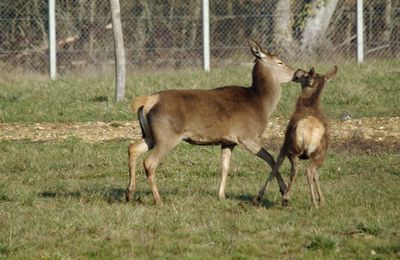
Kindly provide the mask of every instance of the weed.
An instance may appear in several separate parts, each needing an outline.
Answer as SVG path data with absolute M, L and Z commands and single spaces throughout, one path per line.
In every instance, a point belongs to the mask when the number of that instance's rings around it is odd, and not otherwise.
M 322 235 L 316 235 L 309 238 L 309 243 L 307 246 L 308 249 L 313 250 L 320 250 L 326 252 L 328 252 L 334 250 L 337 246 L 335 241 L 330 238 L 327 237 Z
M 0 242 L 0 257 L 6 257 L 10 255 L 11 254 L 11 250 L 8 245 L 4 244 L 5 243 Z
M 382 231 L 381 227 L 376 223 L 372 222 L 368 222 L 364 221 L 357 224 L 357 230 L 359 230 L 361 232 L 375 236 L 379 235 Z
M 400 254 L 400 243 L 394 243 L 396 244 L 392 244 L 381 246 L 379 246 L 375 248 L 375 251 L 380 254 L 396 254 L 398 257 Z
M 108 97 L 103 95 L 99 96 L 97 96 L 92 99 L 93 102 L 108 102 Z

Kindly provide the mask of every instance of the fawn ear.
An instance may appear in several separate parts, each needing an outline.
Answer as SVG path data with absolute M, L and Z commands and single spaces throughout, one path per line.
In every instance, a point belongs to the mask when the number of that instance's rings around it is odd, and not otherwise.
M 314 77 L 315 73 L 315 71 L 314 67 L 311 67 L 311 68 L 308 74 L 311 76 L 309 77 Z
M 256 41 L 250 39 L 249 38 L 248 43 L 253 54 L 256 58 L 262 59 L 266 57 L 266 53 L 263 49 Z
M 325 73 L 324 77 L 326 81 L 330 80 L 331 78 L 335 76 L 338 70 L 338 66 L 334 66 L 334 67 L 329 70 L 329 71 Z

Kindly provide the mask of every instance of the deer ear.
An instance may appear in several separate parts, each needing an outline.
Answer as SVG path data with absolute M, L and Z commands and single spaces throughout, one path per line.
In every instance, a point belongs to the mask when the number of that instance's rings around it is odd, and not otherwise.
M 249 38 L 248 43 L 253 54 L 256 58 L 262 59 L 266 57 L 266 53 L 262 48 L 256 41 L 250 39 Z
M 338 70 L 338 66 L 334 66 L 334 67 L 329 70 L 329 71 L 325 73 L 324 77 L 326 81 L 330 80 L 331 78 L 335 76 Z

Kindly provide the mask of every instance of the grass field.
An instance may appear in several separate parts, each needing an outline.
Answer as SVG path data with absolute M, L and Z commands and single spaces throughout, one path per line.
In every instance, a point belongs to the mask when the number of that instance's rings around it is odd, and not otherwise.
M 394 259 L 400 257 L 400 203 L 398 197 L 400 193 L 400 151 L 387 151 L 383 147 L 367 152 L 349 145 L 351 150 L 331 149 L 321 173 L 320 181 L 327 201 L 325 208 L 312 209 L 303 164 L 295 184 L 290 208 L 280 207 L 280 195 L 275 181 L 259 208 L 250 203 L 269 171 L 265 163 L 240 148 L 234 151 L 232 168 L 227 183 L 227 200 L 217 200 L 217 194 L 220 177 L 219 147 L 199 147 L 181 144 L 158 167 L 157 182 L 164 204 L 161 208 L 153 205 L 151 192 L 140 164 L 139 165 L 137 193 L 132 203 L 124 203 L 124 193 L 127 183 L 127 147 L 131 140 L 120 140 L 91 144 L 72 138 L 62 142 L 0 141 L 0 257 L 15 259 L 101 259 L 192 258 L 196 259 L 211 258 L 287 258 L 314 259 L 361 258 Z M 113 84 L 110 77 L 78 79 L 67 77 L 55 82 L 38 79 L 0 80 L 0 122 L 68 122 L 133 120 L 135 116 L 129 110 L 128 101 L 113 105 Z M 331 117 L 337 117 L 345 111 L 354 117 L 399 116 L 400 80 L 399 61 L 361 65 L 348 64 L 341 66 L 338 76 L 327 87 L 323 100 L 325 109 Z M 129 76 L 127 88 L 127 97 L 169 88 L 208 88 L 228 84 L 249 85 L 251 67 L 217 70 L 208 75 L 198 71 L 144 73 Z M 272 117 L 289 117 L 300 88 L 294 84 L 286 84 L 281 102 Z M 286 180 L 290 165 L 286 162 L 281 170 Z M 328 66 L 317 66 L 317 71 L 324 71 Z
M 130 97 L 139 95 L 148 94 L 165 89 L 177 88 L 181 89 L 190 88 L 205 89 L 228 85 L 236 85 L 249 86 L 251 82 L 251 66 L 246 66 L 228 68 L 224 70 L 216 69 L 207 74 L 199 70 L 189 71 L 143 72 L 130 73 L 127 80 L 126 93 L 126 101 L 114 105 L 114 85 L 112 77 L 102 76 L 98 77 L 76 78 L 69 76 L 53 82 L 46 79 L 37 80 L 21 76 L 22 79 L 0 80 L 0 122 L 70 122 L 132 120 L 132 114 L 129 107 Z M 400 79 L 399 73 L 400 62 L 395 61 L 369 63 L 364 65 L 346 64 L 339 66 L 339 71 L 337 77 L 331 81 L 324 92 L 323 99 L 326 113 L 333 118 L 339 117 L 343 112 L 347 112 L 355 118 L 377 116 L 400 116 L 400 110 L 398 104 L 400 97 L 399 85 Z M 283 86 L 282 98 L 273 116 L 287 117 L 291 114 L 300 89 L 299 84 L 289 83 Z M 316 66 L 317 72 L 323 73 L 330 68 L 325 65 Z

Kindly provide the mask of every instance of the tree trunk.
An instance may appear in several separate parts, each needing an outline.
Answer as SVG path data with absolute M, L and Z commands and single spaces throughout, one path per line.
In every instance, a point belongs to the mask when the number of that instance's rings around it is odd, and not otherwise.
M 324 42 L 325 34 L 327 30 L 336 7 L 338 0 L 314 0 L 310 5 L 309 14 L 310 14 L 306 21 L 305 28 L 303 33 L 301 49 L 307 52 L 311 52 L 319 45 Z
M 124 100 L 126 71 L 125 64 L 125 53 L 124 48 L 122 27 L 119 0 L 110 0 L 111 11 L 112 15 L 112 23 L 114 39 L 115 58 L 116 74 L 116 83 L 115 98 L 117 102 Z
M 387 43 L 390 42 L 391 35 L 393 26 L 392 19 L 391 20 L 392 12 L 392 0 L 387 0 L 384 12 L 384 21 L 385 25 L 384 26 L 384 30 L 382 34 L 382 39 L 383 43 Z
M 276 7 L 274 19 L 273 40 L 275 49 L 280 53 L 288 53 L 291 58 L 295 55 L 294 51 L 296 46 L 292 33 L 292 26 L 293 21 L 291 13 L 291 0 L 281 0 L 277 3 Z

